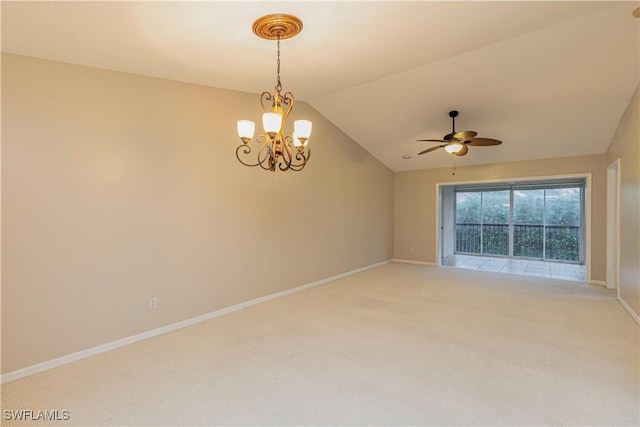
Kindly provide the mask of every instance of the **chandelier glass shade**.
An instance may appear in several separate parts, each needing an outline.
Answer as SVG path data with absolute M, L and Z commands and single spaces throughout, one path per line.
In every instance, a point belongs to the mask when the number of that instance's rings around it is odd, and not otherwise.
M 259 166 L 265 170 L 274 171 L 278 170 L 285 171 L 289 170 L 300 171 L 306 166 L 311 154 L 308 143 L 312 128 L 312 122 L 308 120 L 294 120 L 293 132 L 289 136 L 284 130 L 286 122 L 293 108 L 294 98 L 291 92 L 283 92 L 280 77 L 280 40 L 292 37 L 298 34 L 302 28 L 302 23 L 297 17 L 281 14 L 263 16 L 253 23 L 253 30 L 255 34 L 262 38 L 270 40 L 277 40 L 277 80 L 273 93 L 263 92 L 260 96 L 260 104 L 263 110 L 262 119 L 262 126 L 265 131 L 257 136 L 254 144 L 255 122 L 248 120 L 238 120 L 237 125 L 237 130 L 242 143 L 236 150 L 236 155 L 239 161 L 246 166 L 254 167 Z

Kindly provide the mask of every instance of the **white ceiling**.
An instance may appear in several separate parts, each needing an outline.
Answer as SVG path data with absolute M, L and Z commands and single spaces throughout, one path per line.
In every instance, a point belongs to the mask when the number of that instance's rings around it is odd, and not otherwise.
M 273 89 L 275 82 L 275 43 L 257 38 L 251 30 L 253 20 L 268 13 L 289 13 L 301 17 L 305 27 L 299 36 L 282 42 L 282 81 L 285 89 L 293 92 L 298 100 L 306 101 L 394 171 L 450 166 L 454 157 L 441 150 L 420 156 L 415 155 L 431 145 L 415 139 L 440 138 L 452 129 L 448 110 L 460 110 L 455 130 L 476 130 L 480 136 L 504 140 L 498 147 L 471 147 L 468 156 L 455 158 L 456 166 L 599 153 L 605 152 L 640 78 L 640 20 L 631 15 L 640 2 L 463 1 L 318 1 L 272 2 L 268 1 L 152 2 L 2 2 L 2 51 L 41 58 L 255 93 Z M 310 143 L 323 144 L 312 137 Z

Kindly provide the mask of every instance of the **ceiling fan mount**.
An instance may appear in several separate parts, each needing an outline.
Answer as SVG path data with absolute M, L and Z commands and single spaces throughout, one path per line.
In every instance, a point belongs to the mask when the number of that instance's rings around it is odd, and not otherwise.
M 429 148 L 417 154 L 419 155 L 434 151 L 440 148 L 444 148 L 448 153 L 459 156 L 464 156 L 469 152 L 468 146 L 489 146 L 502 144 L 502 141 L 489 138 L 476 138 L 478 132 L 472 131 L 466 131 L 456 132 L 455 127 L 455 119 L 459 114 L 459 112 L 455 110 L 449 111 L 449 116 L 452 120 L 452 132 L 446 135 L 440 140 L 428 139 L 416 140 L 422 142 L 440 142 L 445 144 L 443 144 Z

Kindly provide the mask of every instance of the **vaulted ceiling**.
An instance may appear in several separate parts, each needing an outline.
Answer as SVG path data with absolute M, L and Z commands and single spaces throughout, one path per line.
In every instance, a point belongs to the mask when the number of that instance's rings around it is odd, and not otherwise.
M 269 1 L 153 2 L 6 2 L 2 2 L 2 51 L 22 55 L 254 93 L 272 89 L 275 83 L 275 43 L 257 38 L 250 29 L 255 18 L 271 13 L 289 13 L 301 18 L 305 27 L 298 37 L 282 41 L 282 81 L 285 89 L 293 92 L 297 99 L 307 102 L 394 171 L 450 166 L 454 157 L 441 150 L 419 156 L 415 154 L 433 145 L 416 139 L 439 139 L 451 131 L 450 109 L 460 111 L 455 130 L 474 130 L 482 137 L 501 139 L 504 144 L 494 147 L 471 147 L 468 155 L 454 158 L 457 166 L 477 164 L 604 153 L 640 79 L 640 20 L 631 15 L 640 2 L 546 1 L 357 1 L 273 2 Z M 323 144 L 312 137 L 310 143 Z

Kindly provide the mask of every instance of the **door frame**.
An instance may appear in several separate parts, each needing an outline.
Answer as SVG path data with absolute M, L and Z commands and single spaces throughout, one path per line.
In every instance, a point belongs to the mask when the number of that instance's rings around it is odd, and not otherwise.
M 620 189 L 621 167 L 621 159 L 617 158 L 607 166 L 607 193 L 606 228 L 606 277 L 605 286 L 611 289 L 615 289 L 619 298 L 620 258 L 619 260 L 620 248 Z
M 584 260 L 585 266 L 585 277 L 587 283 L 605 285 L 601 282 L 592 280 L 591 275 L 591 227 L 592 205 L 592 173 L 582 173 L 580 174 L 570 174 L 543 176 L 538 176 L 520 177 L 512 178 L 508 177 L 496 179 L 477 180 L 467 181 L 458 181 L 436 182 L 435 187 L 436 200 L 434 205 L 435 211 L 435 237 L 434 241 L 435 245 L 436 265 L 442 266 L 441 245 L 441 228 L 443 225 L 441 211 L 442 213 L 441 187 L 446 186 L 451 186 L 473 184 L 502 183 L 513 183 L 530 181 L 581 178 L 585 179 L 584 222 L 584 244 L 585 256 Z

